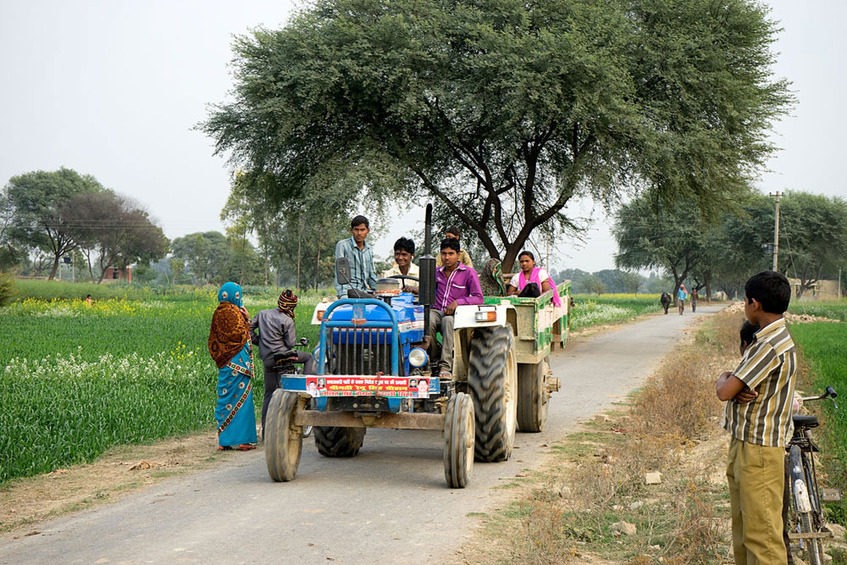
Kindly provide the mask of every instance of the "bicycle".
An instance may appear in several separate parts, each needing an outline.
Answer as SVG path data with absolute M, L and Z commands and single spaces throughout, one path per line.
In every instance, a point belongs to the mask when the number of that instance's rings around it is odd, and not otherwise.
M 786 457 L 788 461 L 790 482 L 791 508 L 789 515 L 789 541 L 799 541 L 799 548 L 807 554 L 809 565 L 822 565 L 823 559 L 822 539 L 832 537 L 832 533 L 825 524 L 821 502 L 840 502 L 840 492 L 829 493 L 828 499 L 823 499 L 818 488 L 814 453 L 820 451 L 811 438 L 811 430 L 819 425 L 817 417 L 813 415 L 793 415 L 794 433 L 786 449 Z M 838 393 L 829 385 L 825 393 L 819 396 L 803 397 L 802 402 L 821 400 L 830 398 L 837 409 L 836 397 Z

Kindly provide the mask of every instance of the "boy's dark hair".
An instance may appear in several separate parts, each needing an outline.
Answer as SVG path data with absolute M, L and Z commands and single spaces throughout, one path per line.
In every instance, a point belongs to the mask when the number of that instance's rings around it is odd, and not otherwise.
M 364 224 L 369 230 L 369 221 L 364 215 L 358 215 L 351 219 L 351 229 L 356 228 L 354 227 Z
M 755 333 L 761 328 L 757 325 L 755 325 L 748 321 L 745 321 L 740 329 L 740 339 L 742 346 L 746 346 L 751 344 L 753 342 Z
M 458 239 L 459 237 L 460 239 L 461 235 L 460 229 L 456 226 L 449 226 L 445 231 L 445 233 L 449 233 L 455 235 Z
M 405 251 L 413 255 L 415 254 L 415 245 L 414 241 L 410 239 L 405 237 L 400 237 L 394 244 L 394 251 Z
M 457 254 L 460 252 L 460 245 L 458 239 L 446 238 L 441 242 L 440 249 L 442 251 L 447 248 L 453 249 Z
M 757 300 L 762 306 L 763 311 L 773 314 L 783 314 L 789 306 L 791 291 L 791 287 L 787 278 L 780 273 L 773 271 L 763 271 L 750 277 L 745 285 L 745 292 L 748 303 L 753 299 Z

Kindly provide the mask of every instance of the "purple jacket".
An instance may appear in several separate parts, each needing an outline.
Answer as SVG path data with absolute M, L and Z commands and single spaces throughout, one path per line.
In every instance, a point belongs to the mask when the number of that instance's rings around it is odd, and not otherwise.
M 442 311 L 455 300 L 460 305 L 474 305 L 483 303 L 483 296 L 478 276 L 475 270 L 460 263 L 454 271 L 450 274 L 449 278 L 445 275 L 443 266 L 436 269 L 436 293 L 435 304 L 431 307 Z

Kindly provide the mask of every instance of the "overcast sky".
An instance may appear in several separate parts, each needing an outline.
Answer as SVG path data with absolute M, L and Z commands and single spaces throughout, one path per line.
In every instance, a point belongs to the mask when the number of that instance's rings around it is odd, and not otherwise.
M 233 85 L 230 64 L 232 34 L 242 34 L 257 26 L 280 27 L 299 2 L 274 0 L 143 0 L 0 0 L 0 182 L 30 170 L 55 170 L 64 166 L 95 177 L 104 185 L 141 202 L 171 239 L 196 231 L 223 230 L 219 215 L 228 195 L 230 175 L 223 158 L 213 156 L 211 140 L 191 128 L 207 116 L 207 104 L 225 101 Z M 847 4 L 841 0 L 774 0 L 772 16 L 784 28 L 776 48 L 779 53 L 776 74 L 791 80 L 799 102 L 792 115 L 778 124 L 773 138 L 782 149 L 769 164 L 771 171 L 763 174 L 759 186 L 765 192 L 792 189 L 847 197 L 840 165 L 845 161 L 846 110 L 841 102 L 847 89 L 843 61 Z M 578 250 L 574 241 L 558 241 L 552 268 L 576 267 L 590 272 L 613 267 L 614 244 L 601 215 L 587 245 Z M 376 244 L 377 256 L 389 256 L 392 241 L 404 233 L 405 222 L 397 221 Z

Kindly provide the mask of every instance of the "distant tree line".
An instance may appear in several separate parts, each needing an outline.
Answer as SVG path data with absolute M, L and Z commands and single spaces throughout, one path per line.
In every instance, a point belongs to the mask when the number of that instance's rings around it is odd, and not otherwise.
M 683 281 L 690 281 L 687 288 L 705 289 L 702 295 L 709 296 L 716 288 L 730 295 L 743 291 L 743 283 L 753 273 L 773 267 L 773 249 L 776 206 L 774 198 L 753 191 L 720 213 L 703 216 L 695 201 L 685 198 L 669 201 L 649 192 L 621 207 L 616 215 L 613 232 L 618 244 L 616 266 L 626 269 L 656 269 L 672 280 L 675 292 Z M 780 200 L 778 270 L 798 282 L 796 293 L 801 297 L 823 279 L 835 279 L 847 266 L 847 203 L 844 199 L 789 190 Z
M 162 230 L 139 204 L 103 186 L 92 175 L 82 175 L 71 169 L 63 168 L 54 172 L 36 171 L 11 177 L 0 195 L 0 270 L 23 274 L 39 275 L 49 271 L 49 281 L 55 277 L 63 258 L 71 259 L 71 254 L 80 253 L 92 282 L 101 282 L 108 268 L 123 269 L 134 264 L 146 265 L 168 253 L 169 243 Z

